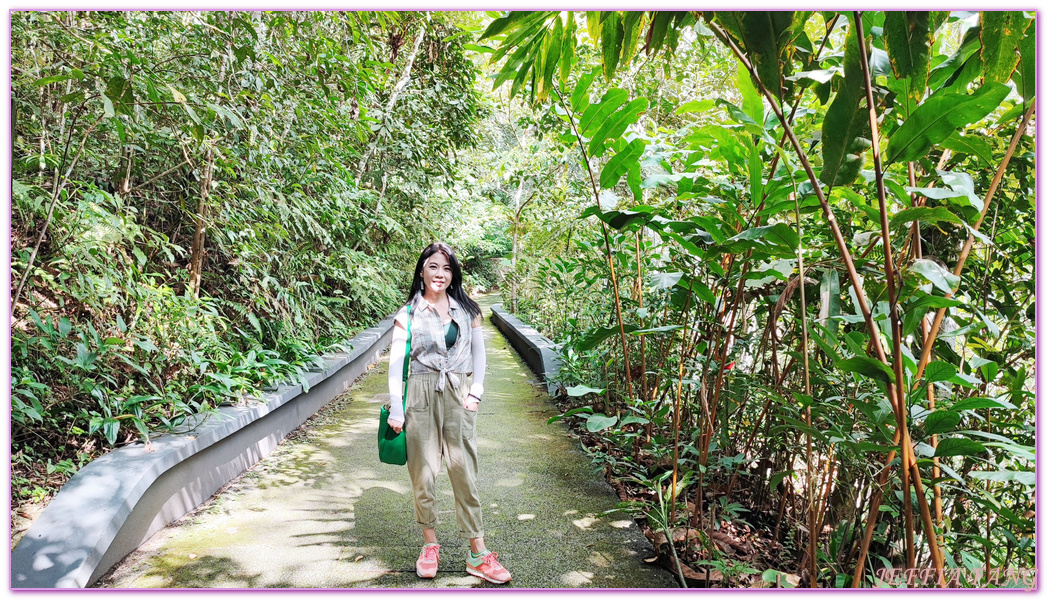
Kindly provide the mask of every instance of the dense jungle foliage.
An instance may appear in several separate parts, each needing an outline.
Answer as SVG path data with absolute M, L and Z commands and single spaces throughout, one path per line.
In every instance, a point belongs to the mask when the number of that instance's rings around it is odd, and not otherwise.
M 110 447 L 180 427 L 223 402 L 243 402 L 281 380 L 295 380 L 323 353 L 388 313 L 402 300 L 418 249 L 437 238 L 457 247 L 473 291 L 501 286 L 507 306 L 562 346 L 563 419 L 580 431 L 599 469 L 607 475 L 683 585 L 865 587 L 885 568 L 931 569 L 908 586 L 1029 585 L 997 570 L 1034 567 L 1034 170 L 1035 22 L 1024 12 L 516 12 L 504 13 L 12 12 L 13 159 L 12 204 L 12 501 L 43 500 L 88 460 Z

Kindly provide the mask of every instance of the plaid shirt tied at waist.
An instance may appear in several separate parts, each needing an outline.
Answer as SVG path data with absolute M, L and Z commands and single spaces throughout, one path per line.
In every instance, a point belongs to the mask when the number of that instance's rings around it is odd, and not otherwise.
M 410 303 L 413 307 L 411 314 L 411 350 L 410 373 L 439 373 L 435 389 L 442 392 L 449 381 L 453 389 L 458 389 L 461 384 L 461 375 L 472 375 L 473 361 L 471 352 L 472 322 L 467 311 L 454 299 L 448 296 L 450 317 L 457 324 L 459 332 L 457 341 L 448 349 L 446 345 L 444 329 L 439 312 L 420 294 L 416 294 Z M 403 306 L 394 318 L 407 328 L 407 307 Z

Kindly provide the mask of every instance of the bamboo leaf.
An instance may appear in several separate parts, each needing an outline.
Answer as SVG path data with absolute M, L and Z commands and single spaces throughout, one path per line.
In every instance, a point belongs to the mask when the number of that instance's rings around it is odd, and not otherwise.
M 602 156 L 606 148 L 607 141 L 620 137 L 629 125 L 636 123 L 639 115 L 648 108 L 648 98 L 638 98 L 633 100 L 601 121 L 593 121 L 600 127 L 590 136 L 589 151 L 591 156 Z M 583 135 L 589 135 L 583 132 Z
M 1022 11 L 1003 11 L 996 10 L 980 12 L 981 32 L 981 56 L 984 72 L 984 82 L 1007 83 L 1020 58 L 1018 47 L 1031 20 L 1025 18 Z
M 560 54 L 560 82 L 561 88 L 565 88 L 575 61 L 577 24 L 573 13 L 568 10 L 567 17 L 567 22 L 562 42 L 562 46 Z
M 901 210 L 891 218 L 890 225 L 893 227 L 904 225 L 917 220 L 925 222 L 949 222 L 959 224 L 963 224 L 962 220 L 951 212 L 946 208 L 941 206 L 933 207 L 920 206 Z
M 589 100 L 589 89 L 597 72 L 594 70 L 581 76 L 572 93 L 570 101 L 572 109 L 577 113 L 583 113 L 591 106 Z
M 1036 474 L 1032 471 L 1012 471 L 1003 469 L 995 471 L 971 471 L 967 474 L 972 478 L 985 481 L 1006 482 L 1015 481 L 1029 487 L 1035 486 L 1036 480 Z
M 657 273 L 657 272 L 651 275 L 652 286 L 656 289 L 670 289 L 680 281 L 684 274 L 682 272 L 664 273 Z
M 878 380 L 887 383 L 893 383 L 895 379 L 894 372 L 886 365 L 880 361 L 875 359 L 863 356 L 854 356 L 847 359 L 843 359 L 836 362 L 836 366 L 844 371 L 859 373 L 870 378 Z
M 621 55 L 619 60 L 619 64 L 626 65 L 630 63 L 634 55 L 636 49 L 638 38 L 641 28 L 641 20 L 644 14 L 643 11 L 627 11 L 623 20 L 623 36 L 621 46 Z
M 628 95 L 627 91 L 615 88 L 606 91 L 599 103 L 590 105 L 582 115 L 579 121 L 579 129 L 584 137 L 591 137 L 596 131 L 612 113 L 616 111 L 626 102 Z
M 586 423 L 586 427 L 588 431 L 595 433 L 611 427 L 616 424 L 618 419 L 617 416 L 608 416 L 601 413 L 596 413 L 589 416 Z
M 952 365 L 946 362 L 940 361 L 934 361 L 928 364 L 924 372 L 924 378 L 929 382 L 950 381 L 956 374 L 956 368 Z
M 656 54 L 661 49 L 670 22 L 673 18 L 673 13 L 669 11 L 658 11 L 653 13 L 651 24 L 646 36 L 646 42 L 645 51 L 647 55 Z
M 646 147 L 646 142 L 640 139 L 634 139 L 621 151 L 611 158 L 601 171 L 600 181 L 601 188 L 608 189 L 615 186 L 623 174 L 625 174 L 632 164 L 637 162 Z
M 863 77 L 860 64 L 860 50 L 858 44 L 856 29 L 852 28 L 846 39 L 845 56 L 845 76 L 836 97 L 828 109 L 822 125 L 822 145 L 823 167 L 818 179 L 830 187 L 849 184 L 854 181 L 864 164 L 864 153 L 872 144 L 868 113 L 860 109 L 862 94 Z
M 972 456 L 985 453 L 986 449 L 983 445 L 975 441 L 963 438 L 949 438 L 940 440 L 934 455 L 936 457 L 963 456 Z
M 512 11 L 502 17 L 494 20 L 479 38 L 480 41 L 494 36 L 504 32 L 511 31 L 519 26 L 526 21 L 528 16 L 534 14 L 534 11 Z
M 609 11 L 608 15 L 602 22 L 602 31 L 601 38 L 603 71 L 606 80 L 612 80 L 622 52 L 621 48 L 624 34 L 624 27 L 617 11 Z
M 987 83 L 972 94 L 945 91 L 934 94 L 915 110 L 908 120 L 893 134 L 886 149 L 887 163 L 909 162 L 923 156 L 935 145 L 950 137 L 956 130 L 981 120 L 1000 105 L 1009 92 L 1009 88 L 1005 85 L 997 83 Z
M 955 132 L 940 143 L 942 147 L 951 150 L 955 153 L 967 154 L 976 157 L 983 165 L 993 165 L 993 160 L 992 149 L 989 143 L 983 138 L 972 135 L 961 135 L 960 132 Z
M 953 431 L 956 425 L 961 421 L 961 414 L 951 411 L 937 410 L 929 414 L 925 420 L 924 426 L 925 434 L 930 435 L 946 433 Z
M 566 390 L 570 397 L 578 397 L 590 394 L 602 395 L 605 391 L 605 388 L 594 388 L 583 385 L 577 385 L 579 386 L 567 387 Z
M 839 274 L 835 269 L 828 269 L 822 279 L 820 285 L 820 297 L 819 322 L 828 329 L 833 336 L 837 333 L 839 326 L 839 321 L 833 318 L 841 314 L 841 308 Z
M 930 49 L 929 13 L 924 11 L 886 11 L 883 28 L 885 45 L 893 71 L 898 78 L 908 78 L 914 75 L 922 75 L 922 86 L 926 86 L 928 53 Z
M 1018 91 L 1025 103 L 1030 103 L 1035 96 L 1036 84 L 1035 58 L 1036 50 L 1035 20 L 1033 20 L 1026 31 L 1025 36 L 1019 44 L 1019 48 L 1021 57 L 1017 70 L 1012 77 L 1018 86 Z
M 1008 409 L 1008 407 L 998 401 L 987 398 L 978 397 L 966 398 L 955 404 L 949 409 L 958 412 L 964 410 L 979 410 L 988 408 L 995 409 Z
M 959 277 L 954 275 L 938 264 L 928 259 L 915 259 L 910 270 L 919 274 L 936 287 L 942 291 L 949 294 L 954 293 L 960 281 Z

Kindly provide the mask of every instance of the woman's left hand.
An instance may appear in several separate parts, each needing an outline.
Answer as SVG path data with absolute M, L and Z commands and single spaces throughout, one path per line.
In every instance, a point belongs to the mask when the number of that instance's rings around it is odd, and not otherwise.
M 469 411 L 478 412 L 479 402 L 472 398 L 467 398 L 464 404 L 464 408 Z

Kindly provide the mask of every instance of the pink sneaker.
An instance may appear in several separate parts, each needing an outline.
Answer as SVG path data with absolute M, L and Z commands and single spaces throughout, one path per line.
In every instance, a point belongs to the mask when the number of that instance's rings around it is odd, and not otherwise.
M 482 578 L 487 581 L 496 584 L 503 584 L 511 580 L 511 575 L 497 560 L 497 553 L 490 552 L 482 557 L 482 562 L 474 567 L 468 559 L 466 573 Z
M 434 578 L 437 574 L 439 562 L 439 551 L 440 545 L 436 544 L 430 544 L 424 546 L 416 563 L 416 573 L 421 578 Z

